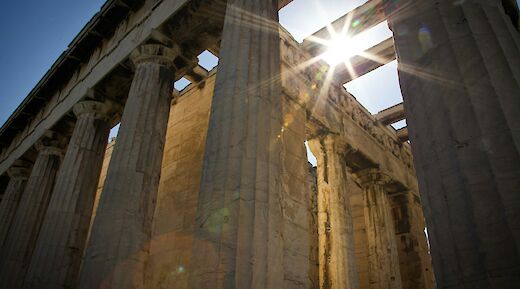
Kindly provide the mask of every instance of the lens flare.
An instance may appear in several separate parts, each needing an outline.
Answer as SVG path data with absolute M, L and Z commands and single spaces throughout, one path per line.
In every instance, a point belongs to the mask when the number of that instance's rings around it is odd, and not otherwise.
M 364 50 L 362 46 L 361 46 L 359 41 L 356 41 L 356 37 L 352 37 L 352 38 L 339 35 L 335 35 L 327 44 L 327 50 L 322 55 L 322 59 L 332 66 L 336 66 L 340 63 L 347 61 L 353 56 L 357 55 Z

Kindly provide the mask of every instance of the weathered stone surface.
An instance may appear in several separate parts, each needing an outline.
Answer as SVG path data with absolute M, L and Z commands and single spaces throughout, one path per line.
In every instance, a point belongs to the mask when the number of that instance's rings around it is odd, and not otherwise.
M 327 289 L 360 289 L 356 263 L 353 223 L 350 202 L 351 194 L 348 190 L 347 167 L 346 162 L 343 156 L 344 144 L 338 137 L 326 136 L 322 138 L 310 140 L 309 143 L 318 161 L 318 216 L 320 279 L 320 288 Z
M 173 78 L 172 63 L 178 51 L 156 45 L 146 45 L 139 48 L 133 55 L 132 59 L 136 65 L 136 70 L 126 105 L 122 117 L 120 129 L 97 210 L 81 270 L 78 288 L 143 288 L 145 281 L 145 268 L 149 252 L 153 216 L 159 182 L 165 137 L 169 113 Z
M 368 244 L 366 230 L 364 213 L 363 192 L 359 186 L 354 182 L 348 183 L 348 189 L 352 194 L 350 200 L 352 212 L 353 225 L 354 233 L 353 232 L 354 237 L 356 260 L 357 270 L 359 278 L 359 284 L 361 289 L 369 289 L 368 268 Z M 347 178 L 352 179 L 355 178 L 349 174 Z
M 310 216 L 311 214 L 310 225 L 311 231 L 312 233 L 310 243 L 310 258 L 311 263 L 309 269 L 308 277 L 311 283 L 309 289 L 319 289 L 319 246 L 318 223 L 318 210 L 317 199 L 318 195 L 317 182 L 317 167 L 313 166 L 309 162 L 309 173 L 307 176 L 310 193 L 309 201 L 310 205 Z
M 0 284 L 6 288 L 16 289 L 21 288 L 29 263 L 31 259 L 37 237 L 51 197 L 52 190 L 55 180 L 55 176 L 59 168 L 62 156 L 62 141 L 54 138 L 46 138 L 37 144 L 38 155 L 32 170 L 7 237 L 1 249 L 0 256 Z
M 305 146 L 306 132 L 305 122 L 307 115 L 305 108 L 290 99 L 287 95 L 283 94 L 282 105 L 283 127 L 280 133 L 280 138 L 282 147 L 281 160 L 282 170 L 281 175 L 282 187 L 280 203 L 283 217 L 283 227 L 282 231 L 283 241 L 283 266 L 284 280 L 283 289 L 318 288 L 317 261 L 317 256 L 313 256 L 316 246 L 315 242 L 317 238 L 316 214 L 314 211 L 315 193 L 308 184 L 309 170 Z
M 457 2 L 420 0 L 416 1 L 400 1 L 398 6 L 389 5 L 390 25 L 393 31 L 399 62 L 400 85 L 402 89 L 410 139 L 412 144 L 422 200 L 425 210 L 437 285 L 439 289 L 482 288 L 520 288 L 520 282 L 520 103 L 520 37 L 505 14 L 500 1 L 486 1 L 470 0 Z
M 374 289 L 401 289 L 402 287 L 399 266 L 399 260 L 395 236 L 395 232 L 394 223 L 391 211 L 391 207 L 385 187 L 389 180 L 387 176 L 383 174 L 376 169 L 367 169 L 356 173 L 357 179 L 363 190 L 364 213 L 368 247 L 368 270 L 369 288 Z
M 10 179 L 1 202 L 0 205 L 0 226 L 0 249 L 2 246 L 7 237 L 8 232 L 11 226 L 18 207 L 30 173 L 30 164 L 20 161 L 7 171 Z
M 146 288 L 170 288 L 183 289 L 187 288 L 188 276 L 191 261 L 193 234 L 195 227 L 195 217 L 198 201 L 205 143 L 208 128 L 209 114 L 215 79 L 214 74 L 205 81 L 203 88 L 193 87 L 176 100 L 171 110 L 166 137 L 159 190 L 154 218 L 149 261 L 147 267 L 147 280 Z
M 77 119 L 63 162 L 56 178 L 56 183 L 40 232 L 29 268 L 24 283 L 24 288 L 57 288 L 75 288 L 82 256 L 86 242 L 91 219 L 93 204 L 101 167 L 110 129 L 109 122 L 111 116 L 114 112 L 110 104 L 92 101 L 84 101 L 77 104 L 74 109 Z
M 399 257 L 399 264 L 403 289 L 431 289 L 435 288 L 433 273 L 425 231 L 425 222 L 419 198 L 413 193 L 409 191 L 404 191 L 391 196 L 391 201 L 393 216 L 396 227 L 396 240 Z
M 204 86 L 190 87 L 175 103 L 172 107 L 165 147 L 157 207 L 154 219 L 154 226 L 149 263 L 147 267 L 147 288 L 186 288 L 190 270 L 191 250 L 199 190 L 204 148 L 209 118 L 209 113 L 215 78 L 213 73 L 206 81 Z M 305 110 L 284 98 L 283 110 L 286 117 L 284 123 L 284 133 L 281 137 L 284 147 L 291 148 L 285 151 L 283 176 L 290 185 L 286 186 L 283 193 L 285 197 L 281 202 L 284 219 L 283 223 L 284 241 L 284 288 L 317 288 L 317 258 L 312 256 L 312 250 L 317 250 L 317 243 L 311 247 L 312 238 L 317 238 L 316 225 L 312 225 L 312 197 L 307 184 L 302 184 L 303 179 L 307 180 L 307 159 L 303 143 L 305 136 Z M 312 266 L 316 267 L 315 273 L 312 273 Z M 289 141 L 300 138 L 299 142 Z M 286 146 L 284 140 L 288 141 Z
M 280 44 L 278 25 L 277 1 L 255 1 L 233 0 L 227 2 L 227 10 L 222 39 L 219 71 L 216 82 L 205 149 L 204 164 L 197 212 L 192 259 L 188 289 L 283 288 L 283 242 L 282 235 L 283 217 L 280 201 L 282 189 L 281 170 L 281 135 L 283 131 L 282 106 L 282 93 L 280 85 Z

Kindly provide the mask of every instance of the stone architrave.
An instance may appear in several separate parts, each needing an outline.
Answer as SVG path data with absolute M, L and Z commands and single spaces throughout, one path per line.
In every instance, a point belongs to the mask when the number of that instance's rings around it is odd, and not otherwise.
M 7 237 L 1 249 L 0 258 L 0 284 L 5 288 L 16 289 L 21 288 L 34 248 L 51 196 L 56 174 L 59 168 L 62 157 L 64 140 L 60 137 L 45 137 L 36 144 L 38 155 L 31 172 Z
M 281 141 L 283 132 L 282 99 L 280 68 L 280 44 L 278 14 L 278 1 L 264 0 L 255 1 L 245 0 L 229 0 L 227 4 L 220 54 L 220 59 L 210 117 L 196 220 L 192 259 L 188 269 L 190 289 L 249 289 L 284 288 L 283 251 L 283 220 L 280 196 L 282 189 Z
M 395 224 L 392 215 L 390 202 L 384 186 L 390 181 L 389 177 L 380 172 L 378 169 L 366 169 L 355 174 L 363 191 L 363 197 L 365 225 L 368 243 L 368 267 L 369 289 L 402 289 L 399 263 L 399 259 L 395 235 Z
M 26 185 L 30 172 L 29 163 L 18 160 L 7 172 L 10 179 L 1 202 L 0 205 L 0 226 L 0 248 L 1 248 L 6 238 L 13 221 L 16 212 L 20 202 L 21 197 Z
M 520 288 L 520 43 L 520 35 L 504 12 L 503 1 L 492 0 L 439 1 L 422 0 L 386 1 L 390 27 L 394 32 L 394 40 L 397 53 L 400 86 L 402 90 L 409 133 L 429 235 L 436 282 L 439 289 L 480 288 Z
M 330 135 L 323 138 L 310 140 L 309 144 L 317 159 L 318 211 L 319 257 L 319 276 L 321 289 L 359 289 L 359 278 L 357 270 L 354 242 L 352 213 L 350 205 L 350 193 L 348 189 L 348 182 L 346 162 L 342 152 L 341 142 L 338 138 Z
M 147 44 L 139 47 L 131 56 L 136 68 L 129 94 L 123 113 L 119 132 L 108 170 L 80 273 L 78 288 L 86 289 L 97 288 L 144 288 L 145 270 L 149 252 L 153 216 L 157 195 L 165 138 L 169 115 L 174 77 L 173 60 L 179 53 L 179 47 L 171 48 L 154 44 Z
M 29 268 L 25 279 L 23 288 L 44 288 L 48 289 L 75 288 L 77 281 L 82 256 L 87 238 L 99 176 L 110 130 L 110 120 L 113 116 L 115 107 L 111 103 L 94 101 L 81 101 L 74 106 L 73 110 L 77 119 L 63 162 L 57 176 L 53 193 L 40 232 Z

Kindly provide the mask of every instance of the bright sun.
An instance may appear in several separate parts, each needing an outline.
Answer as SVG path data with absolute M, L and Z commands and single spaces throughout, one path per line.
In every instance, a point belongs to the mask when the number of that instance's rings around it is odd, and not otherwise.
M 359 19 L 352 19 L 348 17 L 341 22 L 336 22 L 326 26 L 327 31 L 326 36 L 322 32 L 318 32 L 305 39 L 315 43 L 320 47 L 325 48 L 321 54 L 301 64 L 300 67 L 304 68 L 318 61 L 324 60 L 332 69 L 328 70 L 326 81 L 330 81 L 332 79 L 336 69 L 342 70 L 346 69 L 354 77 L 356 73 L 356 67 L 354 67 L 358 61 L 352 58 L 357 56 L 377 62 L 381 62 L 375 54 L 374 56 L 369 49 L 380 42 L 380 37 L 388 30 L 386 22 L 384 22 L 369 28 L 360 33 L 358 25 L 362 25 Z M 357 28 L 352 30 L 349 28 Z
M 352 37 L 352 38 L 341 35 L 334 35 L 330 41 L 326 41 L 327 50 L 321 55 L 322 59 L 326 61 L 329 65 L 334 66 L 347 61 L 352 57 L 358 54 L 364 50 L 358 37 Z

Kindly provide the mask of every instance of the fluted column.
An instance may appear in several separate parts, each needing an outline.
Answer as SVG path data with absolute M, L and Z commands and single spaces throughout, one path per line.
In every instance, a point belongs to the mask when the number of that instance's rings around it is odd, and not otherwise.
M 341 142 L 334 136 L 327 136 L 321 139 L 310 140 L 309 143 L 317 158 L 318 204 L 319 263 L 320 289 L 359 289 L 359 279 L 356 264 L 354 242 L 352 213 L 350 205 L 351 193 L 348 189 L 348 179 L 346 169 L 346 162 L 342 154 Z
M 267 0 L 252 1 L 248 0 L 229 0 L 227 6 L 221 48 L 221 54 L 213 99 L 206 145 L 196 221 L 192 259 L 188 272 L 190 289 L 248 289 L 283 288 L 283 240 L 281 235 L 283 219 L 281 212 L 280 194 L 282 190 L 281 175 L 281 141 L 283 132 L 282 109 L 282 95 L 280 83 L 280 45 L 277 1 Z
M 168 121 L 174 76 L 173 61 L 179 50 L 158 45 L 142 45 L 130 56 L 136 66 L 136 70 L 122 117 L 120 129 L 110 163 L 85 254 L 78 287 L 84 289 L 107 288 L 143 288 L 144 284 L 145 268 L 148 256 L 151 234 L 152 222 L 160 175 L 166 131 Z
M 363 190 L 363 197 L 365 224 L 365 229 L 367 234 L 368 248 L 368 267 L 369 289 L 402 289 L 399 264 L 399 260 L 395 236 L 395 226 L 391 211 L 391 206 L 384 186 L 389 182 L 389 178 L 376 169 L 367 169 L 356 173 L 356 177 Z
M 5 288 L 16 289 L 21 287 L 34 249 L 35 242 L 38 236 L 42 222 L 46 212 L 55 180 L 55 176 L 59 168 L 62 156 L 62 141 L 52 138 L 46 138 L 37 143 L 36 147 L 39 152 L 21 199 L 12 224 L 7 237 L 2 247 L 0 255 L 0 283 Z
M 47 210 L 23 287 L 38 289 L 43 288 L 48 289 L 75 288 L 79 272 L 79 268 L 87 237 L 99 176 L 110 129 L 109 117 L 113 114 L 110 104 L 94 101 L 82 101 L 75 105 L 73 110 L 77 118 L 76 124 L 61 166 L 56 179 L 56 184 Z
M 520 288 L 520 36 L 503 10 L 501 0 L 432 1 L 428 0 L 389 1 L 388 12 L 390 16 L 389 23 L 393 31 L 398 58 L 400 85 L 402 89 L 409 133 L 425 212 L 437 285 L 441 289 L 478 288 Z
M 0 204 L 0 251 L 7 236 L 20 202 L 21 197 L 29 177 L 30 169 L 28 163 L 18 160 L 15 165 L 8 169 L 8 174 L 10 178 L 8 185 L 4 193 L 4 195 Z

